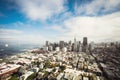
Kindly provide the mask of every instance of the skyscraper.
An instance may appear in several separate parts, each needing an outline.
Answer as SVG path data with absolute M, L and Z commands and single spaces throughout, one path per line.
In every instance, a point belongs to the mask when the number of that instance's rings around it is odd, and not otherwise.
M 87 51 L 88 46 L 87 37 L 83 37 L 83 42 L 82 51 L 85 52 Z
M 46 41 L 46 44 L 44 45 L 49 46 L 49 41 Z
M 81 48 L 82 50 L 81 46 L 81 42 L 79 40 L 77 43 L 77 52 L 81 52 L 82 51 Z
M 75 37 L 74 39 L 74 50 L 76 53 L 77 49 L 77 42 Z
M 83 46 L 86 46 L 88 44 L 87 41 L 87 37 L 84 37 L 83 40 Z
M 65 46 L 64 41 L 60 41 L 59 44 L 60 49 L 61 49 Z

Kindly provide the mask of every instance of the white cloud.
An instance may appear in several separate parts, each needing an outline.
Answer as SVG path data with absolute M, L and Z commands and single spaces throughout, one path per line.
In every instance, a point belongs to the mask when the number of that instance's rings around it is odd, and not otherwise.
M 97 16 L 91 17 L 87 17 L 89 16 L 84 17 L 80 16 L 72 17 L 62 22 L 60 23 L 62 24 L 57 24 L 57 23 L 52 25 L 48 27 L 44 27 L 44 29 L 38 30 L 37 30 L 38 32 L 32 30 L 32 31 L 27 27 L 26 27 L 29 32 L 27 32 L 11 29 L 0 29 L 0 38 L 9 38 L 8 40 L 12 39 L 14 40 L 26 42 L 39 43 L 44 43 L 44 41 L 48 40 L 52 41 L 67 40 L 72 40 L 74 36 L 78 37 L 76 38 L 80 40 L 85 36 L 88 37 L 89 41 L 103 42 L 106 41 L 119 41 L 120 39 L 120 12 L 117 12 L 112 14 L 101 16 L 95 17 Z M 23 24 L 19 22 L 18 25 L 16 22 L 16 27 L 20 25 L 26 25 L 28 24 Z M 46 32 L 43 33 L 41 32 L 42 30 Z M 34 25 L 30 25 L 32 26 Z M 35 27 L 31 27 L 33 28 Z
M 120 10 L 120 0 L 93 0 L 92 2 L 84 4 L 77 6 L 79 5 L 75 5 L 75 13 L 78 14 L 84 13 L 86 15 L 98 15 L 100 11 L 100 13 L 105 13 L 112 12 L 119 8 Z
M 75 36 L 79 38 L 79 39 L 85 36 L 87 36 L 88 37 L 90 41 L 95 41 L 99 42 L 104 41 L 119 41 L 120 39 L 120 23 L 119 25 L 120 21 L 120 12 L 115 13 L 109 15 L 96 17 L 74 17 L 65 21 L 62 25 L 66 27 L 62 29 L 67 29 L 63 32 L 61 32 L 61 34 L 58 38 L 62 37 L 60 38 L 64 39 L 68 38 L 70 39 L 71 37 L 71 39 Z
M 20 39 L 20 37 L 19 34 L 20 36 L 23 32 L 18 30 L 12 29 L 0 29 L 0 40 L 9 41 L 14 41 Z
M 65 10 L 64 6 L 65 0 L 16 0 L 16 1 L 20 8 L 23 14 L 24 13 L 29 19 L 34 20 L 39 20 L 43 21 L 48 19 L 53 16 L 55 16 L 55 15 L 60 13 L 64 11 Z
M 99 16 L 95 17 L 97 16 L 92 17 L 88 16 L 80 16 L 72 17 L 64 21 L 62 22 L 64 23 L 59 24 L 55 24 L 48 27 L 45 27 L 47 33 L 47 30 L 51 30 L 52 34 L 51 39 L 47 39 L 51 41 L 67 40 L 65 41 L 70 40 L 71 40 L 75 37 L 77 37 L 77 39 L 82 40 L 82 38 L 86 36 L 87 38 L 88 36 L 89 41 L 101 42 L 104 41 L 102 42 L 111 41 L 119 41 L 120 39 L 120 12 L 115 12 L 117 13 L 108 14 L 110 15 Z M 50 36 L 50 34 L 47 35 Z
M 40 44 L 42 44 L 47 40 L 43 35 L 39 34 L 26 34 L 22 35 L 19 37 L 23 39 L 22 40 L 23 44 L 24 42 L 27 43 L 32 43 L 37 44 L 35 43 Z M 20 38 L 19 41 L 20 40 L 21 40 Z
M 11 29 L 0 29 L 0 40 L 12 42 L 16 42 L 27 43 L 42 43 L 46 40 L 45 37 L 41 36 L 43 35 L 37 34 L 31 34 L 33 33 L 29 34 L 27 33 L 19 30 Z
M 45 27 L 46 30 L 51 30 L 59 32 L 64 32 L 65 30 L 62 25 L 56 25 L 58 24 L 54 25 L 53 25 Z
M 100 16 L 81 16 L 73 15 L 71 11 L 65 12 L 66 8 L 64 5 L 64 4 L 66 0 L 16 0 L 16 2 L 19 6 L 20 7 L 20 11 L 28 18 L 32 20 L 39 21 L 44 21 L 48 19 L 51 19 L 51 23 L 53 20 L 53 23 L 43 25 L 39 29 L 37 24 L 37 28 L 34 24 L 35 23 L 31 21 L 31 23 L 25 23 L 25 24 L 20 22 L 14 23 L 11 25 L 6 25 L 4 26 L 9 26 L 11 29 L 0 29 L 0 38 L 6 38 L 23 41 L 30 42 L 41 43 L 45 41 L 46 40 L 56 41 L 59 40 L 71 40 L 75 36 L 79 39 L 85 36 L 87 36 L 89 40 L 98 41 L 115 41 L 120 40 L 120 12 L 118 12 L 106 15 Z M 120 0 L 94 0 L 90 3 L 87 3 L 79 6 L 75 6 L 75 12 L 76 14 L 80 14 L 84 13 L 86 15 L 96 15 L 100 12 L 106 12 L 113 11 L 117 8 L 119 8 L 120 2 Z M 23 32 L 18 30 L 12 30 L 12 26 L 13 27 L 23 27 L 19 29 L 23 30 Z M 48 27 L 43 27 L 43 26 L 47 26 L 45 25 L 51 25 Z M 63 13 L 60 18 L 60 13 Z M 56 17 L 56 15 L 59 15 L 59 16 Z M 38 30 L 38 34 L 37 32 Z
M 7 34 L 21 34 L 22 32 L 22 31 L 10 29 L 0 29 L 0 34 L 4 34 L 2 35 Z

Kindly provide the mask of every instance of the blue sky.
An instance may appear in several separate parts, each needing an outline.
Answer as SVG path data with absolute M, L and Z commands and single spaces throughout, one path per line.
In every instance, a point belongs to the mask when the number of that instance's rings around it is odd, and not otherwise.
M 119 41 L 120 39 L 120 12 L 120 0 L 0 0 L 0 40 L 12 41 L 19 42 L 41 43 L 42 43 L 47 40 L 51 41 L 66 40 L 72 40 L 74 36 L 76 36 L 78 40 L 82 40 L 82 37 L 87 36 L 89 39 L 89 41 L 101 42 L 112 41 Z

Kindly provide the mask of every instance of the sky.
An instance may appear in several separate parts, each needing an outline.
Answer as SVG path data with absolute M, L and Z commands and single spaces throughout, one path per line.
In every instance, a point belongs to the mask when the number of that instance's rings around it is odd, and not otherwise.
M 82 40 L 83 37 L 88 37 L 89 42 L 90 41 L 99 42 L 105 42 L 120 41 L 120 0 L 0 0 L 0 40 L 3 41 L 17 42 L 28 43 L 37 43 L 41 44 L 47 40 L 51 42 L 62 40 L 68 41 L 73 40 L 75 36 L 78 40 Z

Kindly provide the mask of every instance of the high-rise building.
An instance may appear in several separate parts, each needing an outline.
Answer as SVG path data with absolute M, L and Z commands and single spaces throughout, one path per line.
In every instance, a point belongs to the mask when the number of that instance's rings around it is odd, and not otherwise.
M 81 42 L 79 40 L 77 43 L 77 52 L 81 52 L 82 51 Z
M 68 43 L 68 48 L 67 46 L 68 50 L 68 51 L 72 51 L 72 42 L 70 40 Z
M 77 49 L 77 42 L 75 37 L 74 39 L 74 50 L 76 53 Z
M 91 42 L 89 45 L 89 51 L 90 51 L 94 50 L 95 46 L 94 42 Z
M 69 46 L 72 46 L 72 42 L 70 40 L 68 43 Z
M 50 45 L 48 48 L 49 51 L 53 51 L 53 46 Z
M 88 47 L 87 37 L 83 37 L 83 40 L 82 51 L 85 52 L 87 51 Z
M 64 41 L 60 41 L 59 44 L 60 49 L 62 49 L 63 48 L 65 44 L 64 45 Z
M 44 45 L 49 46 L 49 41 L 46 41 L 46 44 Z
M 58 45 L 58 43 L 54 43 L 53 46 L 53 50 L 56 50 L 56 47 L 60 47 Z
M 87 39 L 87 37 L 84 37 L 83 40 L 83 46 L 86 46 L 88 44 Z

